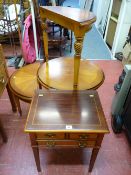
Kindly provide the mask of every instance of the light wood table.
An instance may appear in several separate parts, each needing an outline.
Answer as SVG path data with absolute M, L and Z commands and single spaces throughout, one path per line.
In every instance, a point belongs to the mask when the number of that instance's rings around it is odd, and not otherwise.
M 105 118 L 99 98 L 97 91 L 91 91 L 87 90 L 81 91 L 70 91 L 44 90 L 46 91 L 39 90 L 35 94 L 31 104 L 26 124 L 25 128 L 25 132 L 29 133 L 32 147 L 38 171 L 40 172 L 41 170 L 39 155 L 39 148 L 46 147 L 50 148 L 61 147 L 66 147 L 71 148 L 69 147 L 80 148 L 92 148 L 92 152 L 90 161 L 89 166 L 89 172 L 91 172 L 93 167 L 103 139 L 105 133 L 109 133 L 108 127 L 106 123 Z
M 42 6 L 44 7 L 40 7 L 40 15 L 42 22 L 43 33 L 44 49 L 46 61 L 39 69 L 38 72 L 38 80 L 41 86 L 50 87 L 58 89 L 78 90 L 89 89 L 95 89 L 99 87 L 102 83 L 104 79 L 104 75 L 102 70 L 97 66 L 89 61 L 84 61 L 81 59 L 81 55 L 83 43 L 83 41 L 85 33 L 91 29 L 93 23 L 95 22 L 96 18 L 92 13 L 85 10 L 67 7 L 63 7 L 55 6 L 57 7 L 49 6 Z M 47 29 L 46 23 L 46 19 L 53 21 L 58 24 L 73 31 L 75 36 L 76 40 L 74 44 L 75 54 L 73 58 L 72 59 L 68 58 L 56 58 L 55 61 L 53 60 L 48 61 L 48 39 L 46 31 Z
M 38 88 L 37 77 L 37 72 L 40 65 L 39 61 L 34 63 L 30 64 L 23 67 L 15 71 L 11 76 L 9 80 L 9 83 L 10 89 L 12 92 L 14 96 L 14 100 L 15 99 L 19 114 L 22 115 L 22 112 L 20 104 L 20 100 L 30 103 L 34 94 L 34 91 Z
M 74 71 L 73 67 L 74 63 L 74 59 L 72 58 L 61 58 L 63 57 L 59 58 L 48 61 L 48 63 L 45 63 L 40 66 L 38 73 L 38 80 L 42 86 L 46 87 L 47 88 L 53 88 L 61 90 L 73 90 L 74 88 L 73 84 L 74 80 Z M 78 82 L 77 90 L 94 89 L 96 89 L 103 83 L 104 79 L 104 75 L 102 71 L 98 71 L 100 70 L 98 66 L 97 65 L 85 60 L 81 60 L 80 65 L 79 71 Z

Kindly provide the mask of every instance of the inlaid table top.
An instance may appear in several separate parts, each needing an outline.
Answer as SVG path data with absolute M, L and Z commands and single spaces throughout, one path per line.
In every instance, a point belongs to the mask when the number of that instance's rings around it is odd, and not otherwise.
M 38 171 L 41 172 L 40 160 L 39 155 L 39 148 L 46 147 L 50 148 L 59 147 L 67 147 L 88 148 L 92 148 L 92 151 L 88 171 L 91 172 L 93 167 L 103 139 L 105 133 L 109 133 L 108 127 L 105 118 L 99 98 L 97 91 L 67 91 L 47 90 L 43 91 L 41 90 L 37 90 L 33 98 L 28 115 L 26 124 L 25 128 L 25 132 L 29 133 L 30 137 L 31 144 L 34 155 L 37 168 Z
M 109 132 L 101 105 L 98 95 L 96 91 L 63 91 L 51 90 L 43 91 L 38 90 L 35 94 L 30 108 L 25 129 L 26 132 L 53 132 L 51 131 L 60 132 L 74 132 L 101 133 L 107 133 Z

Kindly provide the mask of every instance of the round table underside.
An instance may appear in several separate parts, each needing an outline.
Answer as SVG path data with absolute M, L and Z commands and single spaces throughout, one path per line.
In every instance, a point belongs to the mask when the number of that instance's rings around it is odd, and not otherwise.
M 40 67 L 38 71 L 38 80 L 41 85 L 48 88 L 52 88 L 62 90 L 75 90 L 73 89 L 74 77 L 74 59 L 69 57 L 60 57 L 62 58 L 58 58 L 48 61 L 48 63 L 43 63 Z M 77 90 L 81 90 L 96 89 L 103 83 L 104 79 L 104 75 L 103 71 L 99 68 L 99 66 L 95 64 L 88 60 L 80 60 L 80 66 L 79 70 L 78 83 Z
M 10 83 L 11 90 L 18 96 L 24 100 L 25 98 L 25 100 L 29 100 L 31 99 L 33 95 L 35 90 L 38 88 L 37 77 L 37 72 L 40 65 L 40 63 L 36 62 L 37 63 L 30 64 L 25 66 L 21 68 L 16 71 L 11 75 L 9 83 Z

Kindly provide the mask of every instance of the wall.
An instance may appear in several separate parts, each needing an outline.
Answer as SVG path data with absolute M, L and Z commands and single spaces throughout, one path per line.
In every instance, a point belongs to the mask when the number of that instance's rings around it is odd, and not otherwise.
M 79 0 L 79 4 L 80 8 L 84 8 L 85 0 Z
M 118 20 L 117 27 L 114 39 L 114 44 L 113 42 L 112 50 L 113 54 L 118 53 L 116 52 L 121 52 L 123 50 L 123 46 L 126 40 L 127 34 L 128 36 L 129 29 L 131 25 L 131 0 L 123 0 L 121 6 L 120 12 Z
M 95 22 L 95 24 L 97 28 L 100 21 L 101 15 L 100 10 L 101 12 L 101 8 L 102 0 L 94 0 L 93 7 L 92 11 L 93 11 L 97 18 L 96 24 Z

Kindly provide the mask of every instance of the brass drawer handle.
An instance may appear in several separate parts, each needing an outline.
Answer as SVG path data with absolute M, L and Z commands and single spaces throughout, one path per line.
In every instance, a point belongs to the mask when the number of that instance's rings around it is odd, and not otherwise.
M 46 144 L 46 146 L 50 148 L 55 146 L 55 142 L 53 141 L 48 141 Z
M 47 137 L 52 138 L 56 136 L 57 135 L 53 133 L 49 133 L 44 135 Z
M 87 145 L 87 143 L 83 142 L 79 142 L 78 146 L 81 148 L 85 148 Z
M 88 137 L 88 135 L 79 135 L 79 138 L 82 139 L 87 139 Z
M 4 84 L 5 82 L 4 76 L 1 76 L 0 79 L 0 83 Z

